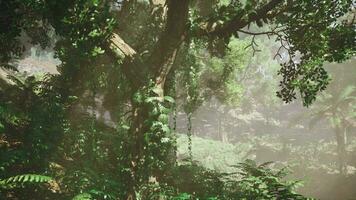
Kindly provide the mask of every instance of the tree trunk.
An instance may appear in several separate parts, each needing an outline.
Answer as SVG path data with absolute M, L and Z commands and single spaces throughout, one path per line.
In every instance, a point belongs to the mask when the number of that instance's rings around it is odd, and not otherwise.
M 218 136 L 220 140 L 224 143 L 228 143 L 228 136 L 226 131 L 224 127 L 224 119 L 222 119 L 224 115 L 224 113 L 226 113 L 227 112 L 225 108 L 224 107 L 222 111 L 219 111 L 218 109 L 218 120 L 217 118 L 218 122 Z
M 346 153 L 346 147 L 344 133 L 342 127 L 339 126 L 341 125 L 337 125 L 335 128 L 336 137 L 337 143 L 337 151 L 339 159 L 339 169 L 341 174 L 345 174 L 346 172 L 346 159 L 345 161 Z
M 223 120 L 221 119 L 222 117 L 220 113 L 218 115 L 218 134 L 219 138 L 223 143 L 227 143 L 228 141 L 226 133 L 224 129 Z
M 167 3 L 167 16 L 166 27 L 153 49 L 148 59 L 143 63 L 139 63 L 139 67 L 135 61 L 140 60 L 131 56 L 128 56 L 126 61 L 124 61 L 129 72 L 131 72 L 126 74 L 133 84 L 132 100 L 137 92 L 149 92 L 148 87 L 148 82 L 152 79 L 154 82 L 155 94 L 163 102 L 164 92 L 164 87 L 166 79 L 170 71 L 180 46 L 185 39 L 188 19 L 189 0 L 169 0 Z M 147 120 L 157 120 L 155 119 L 148 119 L 152 116 L 149 115 L 150 109 L 143 103 L 135 103 L 133 99 L 132 104 L 133 113 L 131 126 L 129 132 L 133 140 L 131 148 L 131 179 L 129 185 L 129 190 L 127 195 L 127 199 L 136 199 L 135 192 L 141 183 L 147 183 L 150 176 L 154 176 L 154 174 L 144 174 L 144 180 L 140 173 L 140 168 L 146 168 L 142 165 L 147 149 L 144 149 L 144 142 L 145 134 L 149 131 L 150 127 L 146 124 Z M 146 68 L 150 74 L 146 81 L 137 80 L 138 75 Z M 132 64 L 137 66 L 133 68 L 135 70 L 132 74 Z M 119 46 L 126 43 L 121 41 Z M 157 181 L 156 177 L 152 178 Z
M 130 166 L 131 178 L 128 183 L 128 188 L 129 188 L 127 200 L 135 200 L 136 198 L 136 191 L 138 190 L 137 186 L 141 183 L 140 179 L 141 177 L 139 171 L 140 167 L 140 159 L 142 158 L 143 150 L 143 142 L 144 134 L 147 130 L 147 126 L 144 125 L 144 120 L 148 117 L 148 113 L 145 108 L 138 105 L 133 105 L 133 109 L 132 124 L 130 129 L 129 132 L 131 136 L 131 140 L 132 142 L 130 146 L 131 160 Z

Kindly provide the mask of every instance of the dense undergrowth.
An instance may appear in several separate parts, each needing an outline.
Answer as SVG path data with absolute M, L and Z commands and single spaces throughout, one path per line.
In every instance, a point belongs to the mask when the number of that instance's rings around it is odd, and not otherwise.
M 0 189 L 2 198 L 9 199 L 123 199 L 128 189 L 126 182 L 129 171 L 126 165 L 128 157 L 126 153 L 128 136 L 115 129 L 107 127 L 97 122 L 91 115 L 84 117 L 80 123 L 73 124 L 63 121 L 59 128 L 61 115 L 55 115 L 56 119 L 50 119 L 42 117 L 36 118 L 43 112 L 56 107 L 56 103 L 52 101 L 55 105 L 49 104 L 41 104 L 42 98 L 48 98 L 48 91 L 38 87 L 34 92 L 36 83 L 31 88 L 27 87 L 28 95 L 22 98 L 37 98 L 36 105 L 18 104 L 13 101 L 5 101 L 2 105 L 2 123 L 7 123 L 5 127 L 1 142 L 1 182 Z M 269 163 L 258 165 L 251 160 L 241 163 L 237 158 L 229 173 L 209 168 L 188 158 L 173 164 L 164 176 L 150 177 L 149 184 L 142 184 L 137 190 L 137 199 L 277 199 L 281 198 L 306 199 L 294 192 L 295 188 L 300 183 L 285 181 L 283 178 L 286 174 L 284 169 L 276 170 L 269 168 Z M 59 140 L 44 140 L 40 130 L 53 130 L 62 130 L 56 134 L 64 138 L 61 143 L 52 143 Z M 11 132 L 12 128 L 16 128 L 24 132 L 18 136 L 6 134 Z M 39 123 L 36 119 L 47 119 L 46 123 L 47 127 L 35 126 Z M 16 110 L 14 106 L 23 106 L 30 110 Z M 27 145 L 26 134 L 31 134 L 31 141 Z M 178 144 L 180 148 L 184 147 L 178 138 Z M 41 107 L 40 112 L 32 107 Z M 43 148 L 33 148 L 39 144 Z M 62 114 L 56 110 L 55 114 Z M 198 148 L 202 145 L 193 145 Z M 210 148 L 209 144 L 203 146 Z M 229 145 L 223 148 L 229 149 Z M 40 163 L 37 159 L 42 159 Z
M 125 134 L 125 127 L 117 129 L 111 128 L 97 121 L 94 114 L 84 113 L 80 120 L 70 123 L 64 119 L 65 107 L 60 98 L 52 93 L 52 87 L 46 87 L 47 82 L 29 78 L 22 82 L 14 77 L 20 87 L 14 86 L 7 88 L 7 96 L 2 96 L 1 115 L 3 131 L 1 142 L 1 183 L 0 187 L 2 198 L 9 199 L 123 199 L 128 191 L 126 182 L 129 175 L 129 171 L 127 150 L 130 137 Z M 276 170 L 269 168 L 268 163 L 259 165 L 251 160 L 241 163 L 238 158 L 228 173 L 211 168 L 195 162 L 196 152 L 193 157 L 177 163 L 173 162 L 164 175 L 159 174 L 155 177 L 150 177 L 149 183 L 140 185 L 136 191 L 137 199 L 277 199 L 282 198 L 305 199 L 293 191 L 299 182 L 289 182 L 282 179 L 286 174 L 284 169 Z M 14 101 L 14 97 L 8 94 L 24 94 L 19 101 Z M 178 146 L 184 148 L 179 137 Z M 226 150 L 233 145 L 222 145 Z M 210 148 L 209 142 L 202 146 Z M 193 145 L 199 148 L 203 145 Z M 226 152 L 219 152 L 226 156 Z M 19 134 L 14 136 L 13 131 Z M 45 135 L 49 133 L 54 136 Z

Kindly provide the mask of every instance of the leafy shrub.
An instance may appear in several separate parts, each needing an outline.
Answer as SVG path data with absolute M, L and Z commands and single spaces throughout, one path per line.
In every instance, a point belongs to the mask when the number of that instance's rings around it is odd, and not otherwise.
M 248 160 L 234 166 L 236 172 L 230 173 L 222 173 L 212 170 L 207 169 L 194 163 L 180 165 L 174 168 L 174 169 L 166 181 L 176 192 L 176 195 L 166 199 L 185 199 L 189 200 L 194 199 L 205 199 L 248 200 L 252 199 L 257 200 L 283 199 L 299 200 L 309 199 L 296 193 L 295 190 L 297 187 L 303 185 L 298 181 L 285 181 L 283 178 L 290 173 L 286 167 L 279 170 L 270 168 L 269 166 L 270 162 L 258 165 L 252 160 Z
M 236 169 L 241 170 L 234 175 L 238 175 L 241 177 L 239 181 L 227 180 L 225 185 L 227 189 L 226 196 L 227 199 L 254 199 L 258 200 L 269 199 L 308 199 L 298 194 L 293 190 L 302 184 L 298 181 L 286 181 L 282 179 L 289 173 L 286 167 L 279 170 L 274 170 L 267 167 L 272 162 L 263 163 L 265 164 L 257 165 L 253 160 L 247 160 L 246 162 L 236 165 Z M 229 176 L 231 177 L 231 173 Z
M 203 167 L 195 163 L 189 163 L 187 164 L 179 165 L 174 168 L 171 173 L 167 181 L 169 185 L 176 189 L 180 193 L 184 193 L 189 194 L 193 197 L 198 197 L 203 199 L 207 199 L 212 197 L 221 195 L 223 192 L 224 183 L 221 178 L 222 178 L 221 174 L 214 170 L 210 170 Z

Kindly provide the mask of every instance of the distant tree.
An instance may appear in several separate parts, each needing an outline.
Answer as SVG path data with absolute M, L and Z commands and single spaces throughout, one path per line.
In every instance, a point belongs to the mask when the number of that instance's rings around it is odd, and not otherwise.
M 310 115 L 311 119 L 309 124 L 310 128 L 314 128 L 317 123 L 318 122 L 324 119 L 330 120 L 329 121 L 334 130 L 337 143 L 337 151 L 339 159 L 339 167 L 340 173 L 346 173 L 346 155 L 347 133 L 347 128 L 353 125 L 356 118 L 355 114 L 356 112 L 356 93 L 355 95 L 356 89 L 354 85 L 350 85 L 332 94 L 328 94 L 322 95 L 318 103 L 313 106 Z

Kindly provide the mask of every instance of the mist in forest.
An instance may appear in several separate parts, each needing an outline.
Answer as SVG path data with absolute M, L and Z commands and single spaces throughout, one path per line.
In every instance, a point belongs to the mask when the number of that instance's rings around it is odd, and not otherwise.
M 308 108 L 302 105 L 301 101 L 297 100 L 289 104 L 285 104 L 279 100 L 271 101 L 275 96 L 275 90 L 268 90 L 268 86 L 263 85 L 255 91 L 245 91 L 246 102 L 241 102 L 237 107 L 226 106 L 214 98 L 207 102 L 194 113 L 192 119 L 192 134 L 196 140 L 192 141 L 193 155 L 197 155 L 197 160 L 204 163 L 209 163 L 210 167 L 221 170 L 228 170 L 228 166 L 237 160 L 252 159 L 261 164 L 265 162 L 273 161 L 275 165 L 290 165 L 293 171 L 292 177 L 304 181 L 304 186 L 299 191 L 303 194 L 322 199 L 354 199 L 356 195 L 354 188 L 356 184 L 355 178 L 356 168 L 356 129 L 355 108 L 356 102 L 347 100 L 356 98 L 356 75 L 355 70 L 356 60 L 354 59 L 342 64 L 326 64 L 325 66 L 332 79 L 326 91 L 322 92 L 315 103 Z M 198 145 L 208 145 L 200 140 L 200 138 L 218 141 L 222 144 L 234 144 L 233 147 L 225 149 L 226 155 L 216 155 L 214 150 L 224 154 L 219 145 L 211 145 L 212 149 L 205 153 Z M 187 134 L 187 115 L 183 112 L 178 112 L 177 131 L 183 134 Z M 182 159 L 186 153 L 185 147 L 181 149 Z M 278 82 L 272 80 L 269 84 L 277 86 Z M 220 159 L 216 164 L 211 164 L 215 158 Z M 213 159 L 209 159 L 209 154 L 215 154 Z M 338 114 L 333 114 L 333 109 L 337 110 Z M 346 150 L 339 150 L 340 146 Z M 248 84 L 242 87 L 249 88 Z M 345 157 L 340 159 L 340 155 Z
M 189 125 L 188 117 L 182 108 L 177 108 L 175 119 L 171 115 L 170 124 L 175 126 L 178 137 L 178 159 L 183 160 L 188 157 L 189 151 L 187 135 L 192 134 L 192 152 L 194 161 L 214 170 L 229 172 L 230 166 L 248 159 L 254 160 L 260 164 L 271 161 L 273 166 L 277 168 L 289 166 L 292 171 L 288 178 L 303 180 L 304 186 L 298 190 L 303 194 L 325 200 L 342 199 L 353 199 L 356 195 L 354 188 L 356 184 L 356 137 L 355 100 L 350 100 L 356 98 L 356 59 L 349 60 L 345 63 L 330 63 L 325 65 L 331 79 L 328 89 L 321 93 L 315 103 L 309 107 L 305 107 L 299 99 L 287 104 L 276 97 L 276 88 L 278 88 L 278 67 L 265 66 L 258 54 L 256 59 L 251 58 L 247 68 L 242 72 L 246 77 L 239 82 L 244 89 L 241 100 L 234 106 L 223 104 L 214 96 L 208 101 L 203 103 L 191 116 L 191 133 L 188 129 Z M 56 74 L 59 61 L 54 59 L 52 51 L 43 51 L 33 47 L 26 57 L 18 63 L 19 70 L 28 75 L 51 73 Z M 113 124 L 112 119 L 106 114 L 102 119 L 108 124 Z M 344 155 L 340 155 L 339 146 L 343 146 L 344 150 Z M 270 55 L 273 65 L 278 66 L 278 60 L 274 60 Z M 342 141 L 338 141 L 338 134 L 342 134 Z M 258 85 L 256 82 L 256 77 L 260 80 Z M 338 111 L 333 115 L 333 109 Z

